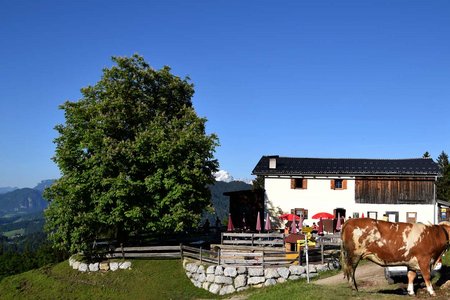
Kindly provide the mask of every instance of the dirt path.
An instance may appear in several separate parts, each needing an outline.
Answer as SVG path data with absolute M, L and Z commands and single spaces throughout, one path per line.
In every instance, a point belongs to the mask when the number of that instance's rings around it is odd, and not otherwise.
M 384 276 L 384 268 L 377 265 L 371 262 L 367 262 L 358 266 L 356 270 L 356 274 L 355 278 L 359 288 L 368 288 L 376 286 L 378 288 L 385 286 L 388 286 L 388 283 Z M 341 271 L 339 274 L 327 278 L 321 279 L 314 281 L 315 284 L 322 285 L 332 285 L 346 283 L 348 280 L 343 278 L 343 274 Z

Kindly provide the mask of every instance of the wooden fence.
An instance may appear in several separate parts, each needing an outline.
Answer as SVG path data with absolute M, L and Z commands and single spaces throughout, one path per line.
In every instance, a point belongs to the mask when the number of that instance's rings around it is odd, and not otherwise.
M 176 246 L 157 246 L 135 247 L 125 247 L 121 246 L 114 249 L 106 256 L 112 258 L 180 258 L 181 256 L 180 245 Z
M 284 233 L 221 233 L 221 245 L 241 245 L 252 246 L 275 247 L 283 247 L 283 249 L 285 245 L 284 240 Z
M 216 251 L 207 250 L 200 248 L 191 247 L 182 245 L 181 248 L 181 256 L 182 258 L 186 257 L 197 260 L 201 262 L 207 262 L 212 264 L 223 265 L 261 267 L 263 267 L 290 265 L 295 263 L 300 264 L 301 256 L 299 252 L 273 251 L 265 252 L 267 251 L 236 251 L 219 249 Z
M 222 244 L 214 247 L 214 251 L 180 244 L 176 246 L 156 246 L 134 247 L 121 246 L 114 248 L 110 248 L 107 255 L 108 258 L 183 258 L 185 257 L 212 264 L 223 265 L 263 267 L 278 266 L 296 264 L 302 264 L 305 258 L 305 254 L 302 248 L 297 252 L 289 251 L 285 251 L 284 244 L 284 234 L 230 233 L 222 233 Z M 323 263 L 331 256 L 336 255 L 340 245 L 340 235 L 329 235 L 320 238 L 317 242 L 319 247 L 309 249 L 308 253 L 310 261 L 320 261 Z

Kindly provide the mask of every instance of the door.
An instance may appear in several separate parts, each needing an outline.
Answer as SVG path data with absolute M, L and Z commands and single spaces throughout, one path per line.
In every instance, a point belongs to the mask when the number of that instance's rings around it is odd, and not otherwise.
M 398 222 L 399 220 L 399 213 L 394 211 L 390 211 L 386 212 L 387 221 L 392 222 Z

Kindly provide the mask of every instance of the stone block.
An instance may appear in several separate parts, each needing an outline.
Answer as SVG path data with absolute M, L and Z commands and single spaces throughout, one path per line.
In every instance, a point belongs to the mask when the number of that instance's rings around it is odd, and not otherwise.
M 218 294 L 221 288 L 221 285 L 214 283 L 212 284 L 211 284 L 209 288 L 209 292 L 213 293 L 214 294 Z
M 279 267 L 281 268 L 277 268 L 277 271 L 280 276 L 286 279 L 289 277 L 290 273 L 289 269 L 286 267 Z
M 237 276 L 237 271 L 236 267 L 226 267 L 224 270 L 224 275 L 229 277 L 233 277 L 233 278 Z
M 264 272 L 263 268 L 248 268 L 248 275 L 251 276 L 264 276 Z
M 209 274 L 215 274 L 215 266 L 210 266 L 206 269 L 206 273 Z
M 226 285 L 222 287 L 219 292 L 219 295 L 224 295 L 233 293 L 237 290 L 231 285 Z
M 118 270 L 119 266 L 118 262 L 111 262 L 110 265 L 110 269 L 111 271 L 115 271 Z
M 239 288 L 247 285 L 247 277 L 244 275 L 238 275 L 234 280 L 234 286 L 235 288 Z
M 275 279 L 281 276 L 279 274 L 277 270 L 278 269 L 272 268 L 268 268 L 264 270 L 264 275 L 266 279 L 270 279 L 275 278 Z
M 89 265 L 89 271 L 93 272 L 97 272 L 99 269 L 99 263 L 92 263 L 90 264 Z
M 216 275 L 214 283 L 219 284 L 231 285 L 233 283 L 233 279 L 231 277 L 221 276 L 217 276 Z
M 266 278 L 261 276 L 259 277 L 249 277 L 247 280 L 247 284 L 250 285 L 256 285 L 264 283 L 266 279 L 264 279 Z

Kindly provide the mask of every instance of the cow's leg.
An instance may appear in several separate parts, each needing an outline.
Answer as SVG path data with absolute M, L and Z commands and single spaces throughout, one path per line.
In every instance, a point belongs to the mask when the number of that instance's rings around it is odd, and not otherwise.
M 408 278 L 408 285 L 407 290 L 408 294 L 412 296 L 415 295 L 414 290 L 414 280 L 416 276 L 416 272 L 412 270 L 408 270 L 407 276 Z
M 352 278 L 353 284 L 356 290 L 357 292 L 358 290 L 358 289 L 355 277 L 356 269 L 358 265 L 361 258 L 361 257 L 358 256 L 353 259 L 351 267 L 352 274 Z
M 420 271 L 421 271 L 423 279 L 424 279 L 427 289 L 427 290 L 431 296 L 436 296 L 431 283 L 431 279 L 430 268 L 429 263 L 425 261 L 420 261 L 422 262 L 419 262 Z
M 341 263 L 343 271 L 344 277 L 345 279 L 346 277 L 348 281 L 352 280 L 355 289 L 358 290 L 355 278 L 355 271 L 358 264 L 361 258 L 359 256 L 351 255 L 344 249 L 341 249 Z

